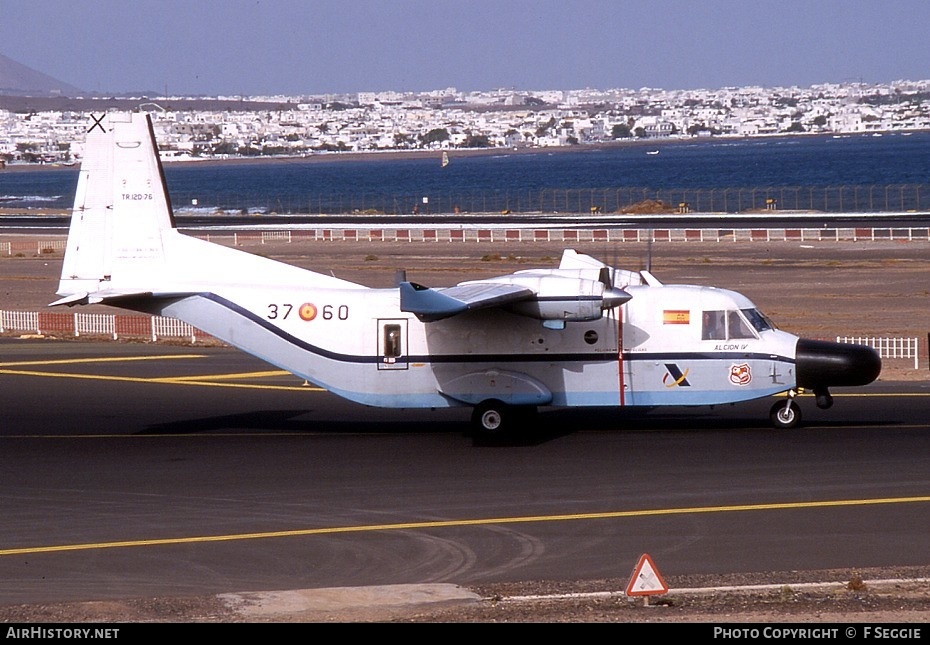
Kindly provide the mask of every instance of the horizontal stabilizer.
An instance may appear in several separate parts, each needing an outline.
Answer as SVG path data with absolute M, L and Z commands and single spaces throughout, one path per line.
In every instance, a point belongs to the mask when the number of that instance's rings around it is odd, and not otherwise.
M 50 303 L 48 306 L 98 304 L 116 304 L 116 301 L 138 298 L 149 298 L 174 299 L 194 295 L 194 292 L 161 292 L 155 293 L 151 291 L 109 290 L 104 290 L 91 293 L 84 292 L 72 294 Z
M 421 320 L 428 322 L 443 319 L 470 310 L 499 306 L 531 298 L 535 295 L 534 291 L 521 286 L 503 283 L 478 283 L 440 289 L 434 289 L 410 282 L 401 282 L 399 286 L 400 292 L 400 310 L 414 314 Z
M 80 292 L 78 293 L 70 294 L 60 299 L 53 302 L 48 305 L 50 307 L 63 305 L 67 305 L 71 306 L 81 304 L 88 304 L 88 292 Z

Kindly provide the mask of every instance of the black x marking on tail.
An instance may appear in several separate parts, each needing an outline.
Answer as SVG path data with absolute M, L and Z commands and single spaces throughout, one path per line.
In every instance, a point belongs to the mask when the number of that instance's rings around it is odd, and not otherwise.
M 101 114 L 99 118 L 91 114 L 91 118 L 94 122 L 92 126 L 88 129 L 87 133 L 92 132 L 95 128 L 99 127 L 104 134 L 106 131 L 102 124 L 102 121 L 106 114 Z

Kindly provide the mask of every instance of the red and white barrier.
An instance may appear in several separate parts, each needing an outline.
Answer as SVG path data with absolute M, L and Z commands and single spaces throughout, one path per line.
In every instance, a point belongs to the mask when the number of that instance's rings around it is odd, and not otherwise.
M 154 342 L 169 339 L 185 339 L 192 343 L 212 341 L 212 337 L 177 319 L 157 316 L 87 313 L 5 311 L 0 309 L 0 333 L 17 332 L 40 335 L 57 335 L 105 337 L 115 340 L 137 338 L 150 340 Z
M 291 243 L 306 241 L 337 242 L 455 242 L 478 243 L 509 242 L 561 242 L 568 243 L 589 242 L 632 243 L 655 242 L 811 242 L 902 241 L 930 241 L 930 228 L 861 228 L 728 229 L 724 228 L 677 229 L 606 228 L 582 229 L 541 228 L 444 228 L 305 228 L 282 230 L 201 234 L 196 236 L 215 243 L 242 246 L 254 244 Z M 65 250 L 65 239 L 50 239 L 0 241 L 0 255 L 33 254 L 51 254 Z

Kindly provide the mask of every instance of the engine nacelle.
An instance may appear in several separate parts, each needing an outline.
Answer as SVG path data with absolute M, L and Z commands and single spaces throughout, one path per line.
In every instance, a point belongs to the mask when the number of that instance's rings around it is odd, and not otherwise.
M 542 320 L 577 321 L 588 321 L 600 319 L 604 311 L 620 305 L 632 298 L 625 290 L 611 287 L 601 279 L 600 272 L 587 269 L 553 269 L 540 271 L 520 271 L 507 278 L 507 283 L 527 288 L 536 293 L 534 298 L 508 304 L 507 308 L 515 313 Z
M 518 314 L 545 321 L 589 321 L 601 318 L 604 310 L 614 308 L 628 301 L 632 296 L 624 290 L 611 286 L 602 269 L 558 269 L 520 272 L 496 278 L 463 282 L 451 288 L 433 289 L 411 282 L 402 281 L 398 283 L 400 311 L 412 312 L 425 322 L 435 321 L 467 311 L 491 307 L 501 307 Z

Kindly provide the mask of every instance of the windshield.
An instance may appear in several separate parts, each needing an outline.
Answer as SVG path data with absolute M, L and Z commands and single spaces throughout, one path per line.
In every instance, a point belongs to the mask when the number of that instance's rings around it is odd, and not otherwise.
M 774 324 L 763 314 L 759 310 L 752 308 L 754 309 L 745 309 L 741 310 L 746 319 L 747 319 L 756 331 L 760 332 L 776 328 Z

